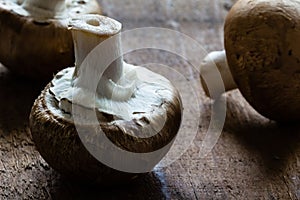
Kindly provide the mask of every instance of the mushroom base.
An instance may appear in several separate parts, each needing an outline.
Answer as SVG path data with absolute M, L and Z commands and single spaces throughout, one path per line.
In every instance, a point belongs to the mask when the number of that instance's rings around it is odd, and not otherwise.
M 49 83 L 34 104 L 30 116 L 30 128 L 33 139 L 39 152 L 49 165 L 62 174 L 74 180 L 106 185 L 125 183 L 131 181 L 143 173 L 130 173 L 117 170 L 107 166 L 98 160 L 87 150 L 78 133 L 78 125 L 75 126 L 72 117 L 68 114 L 59 109 L 58 102 L 50 90 L 52 83 Z M 181 118 L 181 101 L 179 95 L 176 90 L 172 87 L 166 96 L 165 100 L 160 106 L 156 107 L 151 111 L 153 116 L 145 122 L 152 124 L 156 121 L 158 116 L 162 114 L 166 114 L 166 120 L 163 127 L 157 134 L 147 138 L 141 138 L 137 136 L 139 130 L 142 131 L 144 125 L 141 120 L 146 119 L 137 114 L 140 118 L 129 120 L 116 119 L 110 115 L 103 113 L 97 113 L 97 117 L 100 115 L 97 126 L 103 130 L 103 134 L 120 149 L 131 152 L 138 153 L 146 153 L 155 151 L 168 145 L 172 144 L 179 129 Z M 86 137 L 96 142 L 98 137 L 94 137 L 91 130 L 96 126 L 88 124 L 89 125 L 80 124 L 86 132 Z M 165 152 L 149 162 L 141 158 L 141 162 L 145 162 L 149 168 L 149 171 L 160 161 L 167 152 Z M 101 141 L 99 141 L 95 146 L 101 146 Z M 104 148 L 103 151 L 111 151 Z

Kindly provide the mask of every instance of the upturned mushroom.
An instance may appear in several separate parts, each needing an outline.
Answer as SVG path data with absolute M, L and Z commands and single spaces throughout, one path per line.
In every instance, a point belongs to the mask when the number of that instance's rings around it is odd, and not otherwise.
M 101 10 L 96 0 L 87 0 L 83 1 L 77 0 L 73 1 L 69 0 L 0 0 L 0 62 L 12 71 L 16 73 L 27 77 L 39 79 L 52 78 L 53 74 L 66 67 L 74 65 L 74 52 L 71 32 L 68 29 L 68 18 L 72 18 L 77 17 L 83 14 L 94 13 L 101 14 Z
M 300 39 L 300 2 L 288 0 L 283 1 L 275 0 L 270 1 L 266 0 L 239 0 L 232 8 L 227 16 L 224 29 L 225 47 L 226 52 L 219 52 L 217 56 L 210 54 L 202 64 L 203 71 L 202 76 L 212 76 L 207 74 L 211 73 L 209 69 L 212 63 L 206 61 L 210 59 L 218 60 L 219 66 L 227 74 L 233 75 L 224 77 L 225 88 L 228 82 L 227 89 L 232 89 L 235 83 L 246 100 L 261 114 L 270 119 L 278 121 L 298 121 L 300 118 L 300 51 L 299 45 Z M 225 74 L 221 72 L 221 75 Z
M 180 95 L 168 80 L 160 75 L 141 67 L 128 64 L 123 61 L 121 53 L 120 40 L 121 23 L 107 17 L 96 15 L 87 15 L 79 19 L 71 20 L 71 26 L 75 47 L 75 67 L 66 68 L 58 73 L 42 92 L 33 105 L 30 117 L 30 127 L 33 139 L 40 154 L 51 166 L 62 174 L 76 180 L 81 180 L 108 185 L 109 184 L 122 183 L 132 180 L 138 175 L 149 171 L 160 161 L 170 148 L 180 127 L 182 109 Z

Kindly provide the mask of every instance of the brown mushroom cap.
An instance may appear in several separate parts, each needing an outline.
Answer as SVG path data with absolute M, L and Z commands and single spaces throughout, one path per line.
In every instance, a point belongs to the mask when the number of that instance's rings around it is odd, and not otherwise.
M 68 29 L 67 17 L 78 17 L 83 14 L 92 13 L 102 13 L 96 0 L 77 1 L 66 1 L 66 6 L 63 14 L 59 14 L 51 19 L 39 19 L 31 16 L 30 12 L 26 11 L 21 5 L 21 1 L 0 0 L 0 62 L 12 71 L 18 74 L 28 77 L 38 79 L 45 79 L 50 78 L 61 69 L 74 65 L 74 52 L 73 41 L 71 33 Z
M 235 81 L 246 100 L 261 114 L 271 119 L 279 121 L 294 121 L 300 119 L 300 21 L 300 1 L 258 0 L 239 0 L 230 11 L 226 19 L 224 33 L 225 31 L 225 46 L 228 63 Z
M 88 181 L 92 183 L 98 183 L 106 185 L 120 183 L 128 182 L 139 174 L 123 172 L 111 168 L 103 164 L 92 156 L 84 146 L 79 136 L 71 115 L 62 111 L 59 107 L 57 99 L 50 89 L 54 85 L 51 81 L 42 92 L 34 104 L 30 116 L 30 125 L 32 136 L 38 150 L 42 156 L 51 166 L 62 174 L 72 179 L 79 181 Z M 155 151 L 173 142 L 179 128 L 181 120 L 181 102 L 179 94 L 173 86 L 167 82 L 158 74 L 157 84 L 162 84 L 166 88 L 164 92 L 156 91 L 155 96 L 159 96 L 163 103 L 157 106 L 157 98 L 149 99 L 148 103 L 144 105 L 145 112 L 137 113 L 133 120 L 116 119 L 110 114 L 97 112 L 97 116 L 99 121 L 100 126 L 107 138 L 120 148 L 127 151 L 138 153 L 146 153 Z M 145 124 L 153 126 L 162 115 L 166 115 L 166 120 L 161 130 L 156 134 L 147 138 L 142 138 L 138 137 L 140 131 L 141 133 Z M 141 92 L 147 83 L 143 82 L 137 86 L 133 99 L 138 99 Z M 94 128 L 87 125 L 83 125 L 89 138 L 93 138 L 93 135 L 89 134 L 89 129 Z M 152 160 L 153 166 L 159 162 L 164 155 L 160 155 Z M 137 71 L 137 75 L 145 75 L 149 70 L 143 69 Z M 68 68 L 59 74 L 67 73 Z M 145 90 L 146 93 L 153 90 Z M 152 82 L 150 87 L 154 87 Z M 103 151 L 110 151 L 106 149 Z

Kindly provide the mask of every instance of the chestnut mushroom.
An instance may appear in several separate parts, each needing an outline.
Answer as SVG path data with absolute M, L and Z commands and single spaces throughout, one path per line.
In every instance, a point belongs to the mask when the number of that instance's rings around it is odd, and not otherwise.
M 274 0 L 270 1 L 266 0 L 239 0 L 232 8 L 229 12 L 226 18 L 224 30 L 225 48 L 226 52 L 220 53 L 221 60 L 228 63 L 228 67 L 223 64 L 219 66 L 224 69 L 222 70 L 231 73 L 235 83 L 246 100 L 261 114 L 270 119 L 283 122 L 289 122 L 298 121 L 300 118 L 300 49 L 298 44 L 300 36 L 300 2 L 288 0 L 284 1 Z M 206 66 L 206 74 L 209 74 L 209 64 L 202 63 Z M 223 82 L 232 81 L 228 76 Z
M 107 185 L 126 182 L 149 171 L 160 161 L 170 148 L 180 127 L 182 111 L 181 100 L 178 92 L 166 78 L 142 67 L 130 65 L 124 62 L 121 53 L 120 38 L 121 24 L 113 19 L 98 15 L 87 15 L 78 19 L 72 19 L 71 24 L 71 30 L 73 35 L 75 47 L 75 67 L 66 68 L 58 73 L 42 92 L 33 105 L 30 117 L 30 127 L 33 139 L 40 154 L 51 166 L 62 174 L 72 179 Z M 123 156 L 123 152 L 141 154 L 141 158 L 131 161 L 129 157 Z M 127 166 L 124 168 L 113 165 L 116 163 Z M 134 168 L 138 165 L 143 165 L 142 169 Z M 94 113 L 95 119 L 91 117 Z
M 96 14 L 101 14 L 101 10 L 96 0 L 85 0 L 83 1 L 77 0 L 0 0 L 0 62 L 9 69 L 17 74 L 31 78 L 40 79 L 44 80 L 50 78 L 61 69 L 74 65 L 74 50 L 73 46 L 72 35 L 68 28 L 68 19 L 78 17 L 83 14 L 95 13 Z

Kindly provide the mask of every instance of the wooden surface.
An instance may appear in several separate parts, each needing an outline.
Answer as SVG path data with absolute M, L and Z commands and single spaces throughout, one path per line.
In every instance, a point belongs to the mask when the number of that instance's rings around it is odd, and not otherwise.
M 46 83 L 38 83 L 16 77 L 1 66 L 0 73 L 0 199 L 156 199 L 280 199 L 300 199 L 300 127 L 296 125 L 280 125 L 266 119 L 255 112 L 245 101 L 238 91 L 234 91 L 227 94 L 227 116 L 222 134 L 213 150 L 204 158 L 199 157 L 199 147 L 202 143 L 209 124 L 212 103 L 204 94 L 200 86 L 197 88 L 201 94 L 198 100 L 201 111 L 200 119 L 190 119 L 200 122 L 198 132 L 189 149 L 176 161 L 171 165 L 165 168 L 155 170 L 139 180 L 135 184 L 110 188 L 97 187 L 69 182 L 49 167 L 36 150 L 31 138 L 28 123 L 29 112 L 34 100 Z M 222 15 L 219 20 L 206 20 L 202 21 L 188 20 L 137 20 L 129 20 L 119 14 L 115 16 L 124 23 L 124 29 L 127 30 L 138 27 L 153 26 L 170 28 L 185 33 L 203 45 L 207 51 L 222 49 Z M 190 67 L 189 61 L 183 59 L 166 52 L 155 50 L 144 49 L 130 53 L 124 57 L 128 62 L 136 64 L 155 63 L 160 63 L 170 66 L 184 74 Z M 189 92 L 189 87 L 175 75 L 171 78 L 180 88 Z M 185 53 L 194 53 L 184 43 L 178 46 Z M 195 71 L 195 76 L 190 76 L 188 81 L 199 80 Z M 189 133 L 189 128 L 185 129 L 187 136 Z M 192 109 L 187 105 L 184 109 Z M 165 41 L 166 43 L 174 41 Z

